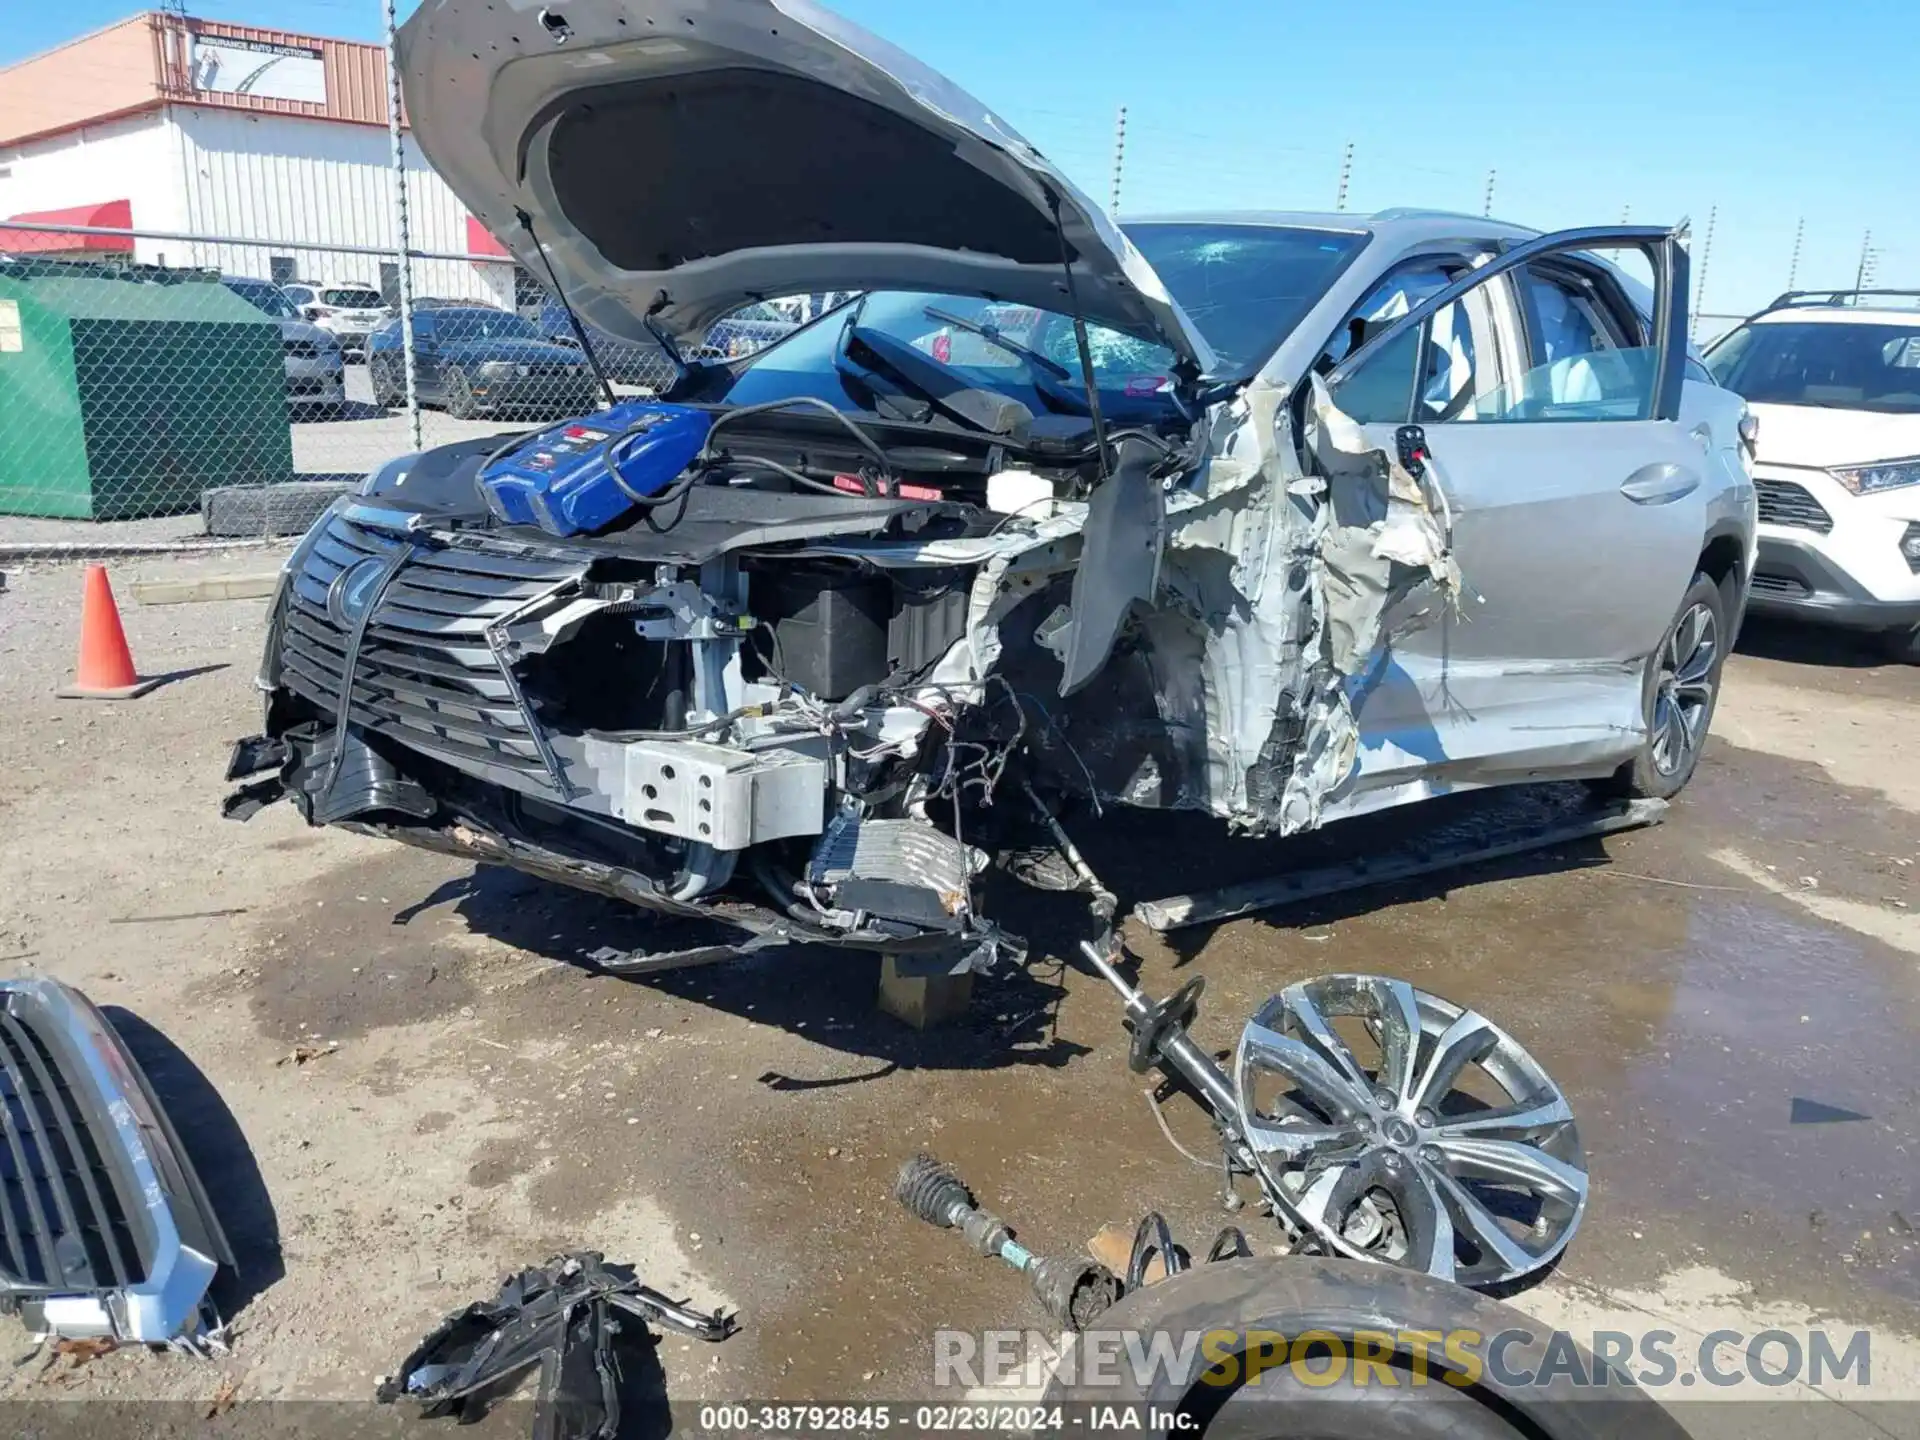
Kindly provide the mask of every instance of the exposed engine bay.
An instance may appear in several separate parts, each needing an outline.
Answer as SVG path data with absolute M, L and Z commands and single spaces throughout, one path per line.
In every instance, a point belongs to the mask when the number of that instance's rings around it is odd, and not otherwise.
M 343 823 L 532 870 L 663 910 L 726 920 L 758 943 L 811 939 L 983 962 L 1003 940 L 972 899 L 992 845 L 995 798 L 1021 780 L 1053 797 L 1211 812 L 1252 834 L 1306 829 L 1354 756 L 1340 669 L 1373 648 L 1366 613 L 1445 566 L 1417 567 L 1373 552 L 1433 520 L 1420 481 L 1386 456 L 1332 453 L 1366 539 L 1336 555 L 1325 478 L 1303 473 L 1286 412 L 1251 392 L 1194 420 L 1167 404 L 1162 422 L 1109 425 L 1104 455 L 1090 417 L 1067 414 L 946 417 L 950 396 L 911 419 L 842 414 L 817 401 L 701 408 L 698 369 L 668 404 L 627 409 L 704 419 L 692 455 L 662 474 L 654 423 L 605 412 L 533 435 L 462 443 L 391 462 L 321 521 L 291 557 L 267 643 L 267 732 L 237 748 L 233 778 L 276 769 L 228 802 L 242 816 L 285 791 L 314 824 Z M 558 535 L 536 523 L 502 523 L 500 477 L 540 500 L 583 479 L 618 491 L 618 514 L 592 532 Z M 542 492 L 524 458 L 557 440 L 577 462 Z M 1336 574 L 1362 598 L 1327 608 Z M 573 530 L 557 503 L 533 518 Z

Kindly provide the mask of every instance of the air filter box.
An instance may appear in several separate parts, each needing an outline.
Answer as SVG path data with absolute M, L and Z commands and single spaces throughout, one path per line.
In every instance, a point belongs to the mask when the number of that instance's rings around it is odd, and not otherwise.
M 532 437 L 482 471 L 479 485 L 493 514 L 507 524 L 531 524 L 559 537 L 599 531 L 635 507 L 634 495 L 657 495 L 679 477 L 703 447 L 712 417 L 698 408 L 647 401 L 629 401 L 583 418 L 566 421 Z M 607 465 L 610 453 L 619 478 Z

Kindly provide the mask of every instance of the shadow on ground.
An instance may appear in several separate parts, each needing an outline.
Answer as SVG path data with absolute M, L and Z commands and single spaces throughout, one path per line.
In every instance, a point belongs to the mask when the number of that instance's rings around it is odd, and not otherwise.
M 129 1010 L 109 1005 L 103 1012 L 141 1068 L 215 1208 L 238 1267 L 237 1276 L 223 1272 L 216 1281 L 215 1298 L 223 1315 L 233 1317 L 252 1299 L 280 1279 L 285 1273 L 278 1218 L 255 1156 L 232 1111 L 198 1067 L 164 1035 Z
M 965 1019 L 922 1034 L 873 1009 L 881 961 L 872 955 L 814 947 L 775 948 L 732 960 L 623 979 L 787 1031 L 878 1063 L 862 1074 L 817 1081 L 768 1073 L 761 1080 L 777 1090 L 856 1084 L 902 1069 L 979 1069 L 1026 1065 L 1061 1067 L 1087 1050 L 1058 1036 L 1055 1024 L 1067 966 L 1084 967 L 1076 948 L 1095 931 L 1083 896 L 1034 890 L 995 868 L 981 880 L 980 909 L 1028 944 L 1025 963 L 1003 962 L 979 980 Z M 1422 806 L 1415 826 L 1404 812 L 1349 821 L 1330 830 L 1283 840 L 1233 839 L 1210 817 L 1119 811 L 1067 815 L 1065 823 L 1097 873 L 1121 896 L 1123 913 L 1136 902 L 1359 857 L 1419 834 L 1449 845 L 1563 817 L 1591 803 L 1584 786 L 1527 787 L 1446 798 Z M 678 949 L 724 937 L 612 901 L 499 868 L 483 867 L 450 880 L 393 914 L 393 925 L 405 927 L 425 912 L 449 903 L 474 932 L 593 973 L 604 973 L 608 957 Z M 1505 860 L 1360 889 L 1255 917 L 1281 930 L 1320 925 L 1396 902 L 1444 895 L 1462 886 L 1603 864 L 1608 856 L 1601 841 L 1567 843 Z M 1197 957 L 1218 926 L 1195 926 L 1161 938 L 1180 964 Z
M 1890 657 L 1880 634 L 1804 623 L 1749 614 L 1743 621 L 1736 649 L 1740 653 L 1788 663 L 1841 668 L 1869 668 L 1889 665 Z

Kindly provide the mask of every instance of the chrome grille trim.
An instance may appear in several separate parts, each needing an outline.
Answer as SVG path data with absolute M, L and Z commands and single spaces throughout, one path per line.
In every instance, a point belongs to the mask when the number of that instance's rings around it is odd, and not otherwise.
M 490 645 L 487 629 L 580 574 L 588 562 L 501 555 L 466 549 L 429 549 L 335 513 L 315 538 L 287 591 L 279 661 L 284 685 L 331 714 L 336 712 L 349 638 L 328 613 L 328 590 L 343 571 L 367 559 L 388 560 L 398 548 L 414 547 L 414 554 L 394 577 L 368 618 L 358 658 L 348 718 L 357 727 L 388 736 L 416 751 L 456 762 L 502 768 L 550 789 L 561 788 Z

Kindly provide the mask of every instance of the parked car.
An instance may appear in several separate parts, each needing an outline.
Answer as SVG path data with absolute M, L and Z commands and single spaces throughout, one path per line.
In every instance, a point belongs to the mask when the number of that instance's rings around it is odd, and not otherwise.
M 343 358 L 339 345 L 331 333 L 301 318 L 293 300 L 272 281 L 242 277 L 227 277 L 223 284 L 278 322 L 282 340 L 287 393 L 290 405 L 337 410 L 345 401 Z
M 1753 610 L 1880 633 L 1896 657 L 1920 664 L 1920 291 L 1857 290 L 1786 293 L 1716 342 L 1705 359 L 1720 384 L 1746 397 L 1758 422 L 1759 548 L 1751 600 Z
M 1439 794 L 1522 781 L 1582 779 L 1626 795 L 1673 797 L 1695 772 L 1751 571 L 1755 513 L 1742 403 L 1688 355 L 1685 238 L 1663 226 L 1609 226 L 1548 234 L 1449 213 L 1190 214 L 1116 224 L 977 100 L 847 22 L 794 20 L 790 4 L 661 0 L 661 30 L 700 21 L 698 48 L 623 44 L 617 7 L 569 11 L 564 49 L 526 12 L 477 0 L 424 0 L 400 36 L 407 111 L 432 167 L 497 230 L 525 209 L 567 293 L 603 326 L 651 320 L 685 338 L 768 292 L 867 292 L 740 361 L 701 368 L 635 425 L 705 426 L 695 457 L 591 534 L 504 522 L 488 511 L 480 478 L 606 463 L 622 437 L 593 422 L 521 442 L 493 436 L 392 459 L 318 525 L 292 556 L 266 639 L 266 730 L 236 750 L 234 813 L 289 795 L 307 818 L 523 869 L 653 909 L 722 922 L 746 949 L 801 939 L 971 964 L 1006 940 L 979 905 L 974 876 L 1030 800 L 1202 811 L 1238 835 L 1286 834 Z M 823 170 L 811 157 L 858 152 L 861 164 Z
M 306 287 L 315 297 L 302 306 L 303 315 L 335 336 L 345 354 L 363 358 L 369 334 L 392 317 L 394 311 L 384 303 L 378 291 L 371 286 L 355 282 L 329 281 L 316 288 Z
M 730 359 L 748 355 L 786 336 L 799 326 L 797 321 L 770 302 L 754 302 L 723 316 L 711 325 L 695 352 L 704 357 Z
M 596 360 L 610 382 L 655 390 L 664 388 L 675 375 L 674 364 L 656 342 L 628 340 L 583 323 Z M 540 308 L 534 323 L 541 337 L 551 343 L 577 351 L 579 346 L 564 307 L 550 298 Z
M 484 414 L 515 413 L 548 417 L 574 415 L 593 409 L 601 400 L 593 376 L 578 350 L 549 343 L 531 323 L 516 313 L 475 303 L 447 302 L 416 307 L 413 317 L 417 393 L 421 402 L 440 405 L 454 418 L 467 419 Z M 369 377 L 375 404 L 389 408 L 405 401 L 405 376 L 400 324 L 396 317 L 373 332 L 368 349 Z

